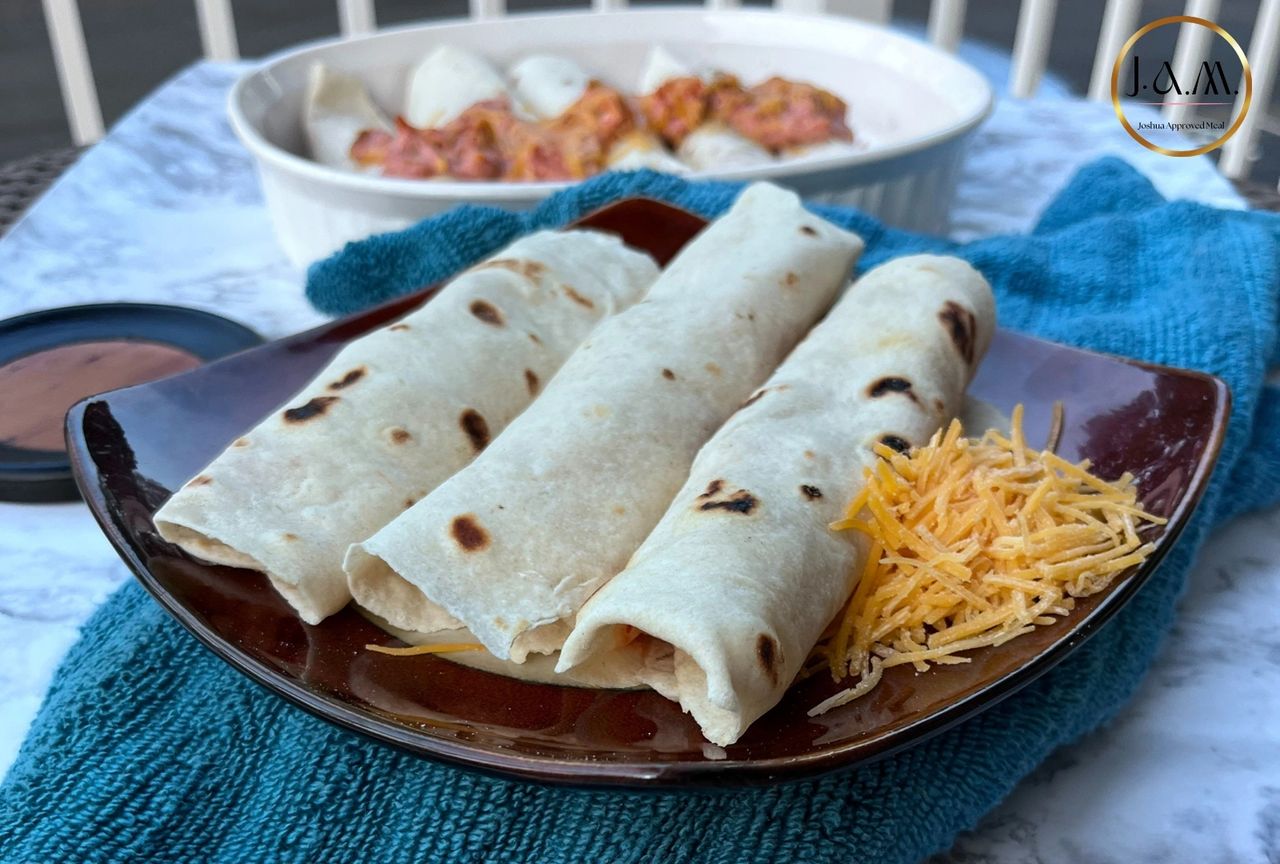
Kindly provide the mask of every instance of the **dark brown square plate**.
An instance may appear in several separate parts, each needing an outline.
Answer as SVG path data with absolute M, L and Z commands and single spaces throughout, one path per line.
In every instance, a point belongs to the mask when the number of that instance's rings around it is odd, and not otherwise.
M 236 438 L 303 386 L 343 344 L 415 307 L 430 293 L 425 291 L 177 376 L 95 397 L 76 405 L 68 415 L 69 450 L 81 492 L 107 535 L 144 587 L 192 634 L 239 671 L 286 699 L 334 723 L 425 756 L 506 775 L 575 784 L 638 786 L 718 786 L 798 779 L 853 765 L 917 743 L 1013 693 L 1074 651 L 1138 590 L 1176 539 L 1203 491 L 1224 432 L 1229 406 L 1227 386 L 1211 376 L 1090 353 L 1003 331 L 998 334 L 971 392 L 1005 411 L 1023 402 L 1029 440 L 1043 440 L 1057 398 L 1066 406 L 1060 452 L 1069 459 L 1090 458 L 1105 477 L 1133 471 L 1146 508 L 1169 519 L 1148 562 L 1104 593 L 1082 602 L 1070 617 L 1005 645 L 973 652 L 971 662 L 917 674 L 908 666 L 894 667 L 871 695 L 815 719 L 806 710 L 838 689 L 824 674 L 800 683 L 734 747 L 709 746 L 679 706 L 648 691 L 597 691 L 516 681 L 428 656 L 398 659 L 362 650 L 367 641 L 392 641 L 349 607 L 316 627 L 303 624 L 258 573 L 198 563 L 156 535 L 151 516 L 170 494 Z M 706 223 L 695 216 L 654 201 L 633 198 L 584 218 L 582 225 L 617 232 L 631 245 L 651 251 L 663 264 Z

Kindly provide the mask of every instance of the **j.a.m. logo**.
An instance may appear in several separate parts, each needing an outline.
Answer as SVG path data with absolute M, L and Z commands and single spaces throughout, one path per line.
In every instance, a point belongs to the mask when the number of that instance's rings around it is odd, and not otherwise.
M 1148 149 L 1170 156 L 1194 156 L 1209 152 L 1223 145 L 1240 127 L 1250 107 L 1252 96 L 1252 79 L 1250 67 L 1244 52 L 1234 38 L 1216 23 L 1194 16 L 1171 16 L 1147 23 L 1126 41 L 1115 61 L 1111 83 L 1111 98 L 1118 118 L 1130 136 Z M 1232 48 L 1238 60 L 1238 66 L 1217 60 L 1204 60 L 1188 74 L 1187 70 L 1176 71 L 1171 58 L 1143 55 L 1140 41 L 1155 29 L 1176 24 L 1184 24 L 1206 28 Z M 1189 108 L 1229 107 L 1229 116 L 1221 119 L 1221 112 L 1197 112 L 1212 115 L 1196 120 L 1143 120 L 1133 123 L 1125 114 L 1125 99 L 1159 107 L 1182 106 Z M 1156 144 L 1143 134 L 1156 129 L 1219 133 L 1210 141 L 1194 148 L 1176 149 Z M 1131 58 L 1130 71 L 1122 77 L 1126 61 Z

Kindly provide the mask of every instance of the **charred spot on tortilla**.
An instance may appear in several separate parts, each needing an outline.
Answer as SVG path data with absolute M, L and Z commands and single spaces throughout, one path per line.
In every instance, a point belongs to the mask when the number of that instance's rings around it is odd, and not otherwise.
M 332 391 L 342 390 L 354 384 L 366 375 L 368 369 L 362 365 L 349 371 L 340 379 L 329 384 L 328 389 Z
M 799 283 L 799 276 L 794 271 L 788 271 L 785 275 L 783 282 L 783 286 L 787 288 L 792 288 Z
M 297 535 L 289 532 L 282 533 L 282 539 L 287 542 L 295 542 L 300 539 Z
M 700 499 L 709 498 L 717 494 L 723 489 L 724 481 L 720 479 L 713 479 L 708 485 L 705 491 L 699 497 Z
M 920 405 L 919 399 L 912 388 L 912 383 L 908 379 L 896 376 L 889 376 L 880 379 L 870 385 L 867 392 L 870 398 L 879 398 L 890 393 L 900 393 L 906 395 L 913 403 Z
M 339 397 L 333 396 L 319 396 L 313 398 L 303 405 L 294 408 L 286 409 L 283 413 L 283 418 L 286 423 L 297 424 L 302 423 L 324 414 L 332 404 L 340 401 Z
M 814 452 L 810 450 L 805 450 L 802 455 L 805 459 L 810 460 L 814 460 L 815 456 Z
M 676 376 L 672 370 L 668 368 L 662 368 L 662 376 L 668 380 L 675 380 Z
M 612 508 L 615 515 L 625 515 L 626 511 L 625 507 L 621 505 L 616 505 Z
M 712 375 L 718 377 L 721 375 L 722 371 L 718 364 L 709 361 L 705 366 L 706 371 Z
M 409 497 L 404 500 L 403 505 L 404 509 L 409 509 L 416 503 L 416 499 L 412 497 Z
M 944 414 L 946 409 L 943 400 L 939 398 L 935 398 L 934 403 L 934 409 L 939 415 Z
M 407 442 L 413 437 L 405 428 L 398 427 L 391 427 L 385 432 L 392 442 L 396 444 L 402 444 Z
M 756 655 L 761 668 L 775 686 L 779 683 L 780 650 L 775 640 L 766 634 L 758 634 L 756 645 Z
M 238 448 L 242 448 L 250 446 L 251 443 L 249 439 L 245 437 L 242 437 L 235 440 L 232 446 Z
M 474 409 L 468 408 L 460 414 L 459 422 L 461 427 L 468 437 L 475 451 L 479 452 L 485 448 L 490 440 L 490 432 L 486 419 Z
M 482 550 L 489 545 L 489 536 L 473 514 L 464 514 L 453 519 L 450 530 L 453 538 L 465 552 L 474 552 Z
M 811 236 L 818 236 L 818 231 L 811 226 L 807 225 L 802 225 L 799 229 L 801 233 Z
M 588 309 L 593 309 L 595 305 L 591 299 L 580 294 L 568 284 L 562 286 L 567 296 L 574 302 Z
M 539 387 L 539 377 L 530 369 L 526 368 L 524 371 L 524 375 L 528 390 L 530 394 L 536 394 Z
M 411 329 L 409 324 L 403 323 L 397 323 L 389 327 L 389 331 L 406 331 Z
M 814 485 L 804 484 L 799 487 L 802 494 L 809 500 L 821 499 L 823 495 L 820 489 Z
M 542 344 L 542 340 L 540 338 L 535 332 L 529 331 L 527 334 L 530 340 L 534 343 L 540 345 Z
M 910 392 L 912 387 L 910 380 L 899 377 L 890 376 L 882 378 L 873 383 L 868 389 L 868 395 L 873 398 L 878 398 L 888 393 L 897 392 Z
M 939 313 L 938 317 L 947 330 L 956 349 L 967 364 L 972 365 L 975 357 L 975 341 L 976 319 L 972 311 L 954 301 L 947 301 Z
M 189 487 L 196 487 L 205 486 L 211 484 L 213 481 L 210 476 L 201 474 L 192 479 L 188 484 Z
M 899 436 L 892 434 L 885 434 L 879 440 L 880 443 L 900 453 L 907 453 L 911 448 L 911 444 L 906 440 Z
M 546 272 L 546 266 L 539 262 L 526 260 L 504 259 L 494 259 L 478 265 L 475 269 L 505 269 L 523 276 L 531 280 L 537 280 Z
M 471 303 L 469 309 L 472 315 L 481 321 L 490 325 L 499 327 L 504 326 L 504 319 L 499 309 L 487 301 L 477 299 Z
M 712 498 L 703 502 L 698 508 L 701 512 L 720 510 L 743 515 L 750 515 L 756 508 L 759 503 L 758 499 L 748 491 L 740 490 L 727 497 L 719 498 Z

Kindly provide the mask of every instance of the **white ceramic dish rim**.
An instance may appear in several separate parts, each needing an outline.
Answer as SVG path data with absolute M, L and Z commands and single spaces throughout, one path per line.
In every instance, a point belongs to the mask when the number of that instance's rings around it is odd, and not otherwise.
M 242 105 L 244 93 L 254 80 L 268 74 L 281 62 L 338 45 L 367 41 L 387 34 L 418 30 L 429 33 L 451 24 L 476 23 L 474 19 L 458 19 L 448 22 L 400 25 L 350 39 L 335 37 L 312 41 L 267 56 L 258 67 L 243 74 L 235 83 L 228 97 L 228 116 L 234 132 L 254 155 L 285 171 L 324 184 L 358 192 L 417 199 L 457 199 L 477 202 L 521 200 L 536 201 L 579 181 L 520 182 L 453 181 L 388 178 L 338 170 L 290 152 L 270 142 L 249 120 Z M 884 38 L 903 41 L 931 53 L 936 61 L 948 64 L 982 94 L 976 110 L 933 132 L 892 144 L 850 154 L 793 158 L 766 165 L 712 172 L 690 172 L 685 178 L 736 181 L 765 180 L 800 174 L 812 174 L 874 164 L 916 153 L 960 137 L 981 124 L 994 108 L 994 91 L 981 73 L 952 55 L 895 30 L 859 20 L 761 10 L 713 10 L 703 7 L 673 7 L 624 10 L 604 13 L 579 10 L 508 15 L 494 21 L 596 18 L 600 16 L 712 16 L 808 19 L 816 25 L 878 30 Z

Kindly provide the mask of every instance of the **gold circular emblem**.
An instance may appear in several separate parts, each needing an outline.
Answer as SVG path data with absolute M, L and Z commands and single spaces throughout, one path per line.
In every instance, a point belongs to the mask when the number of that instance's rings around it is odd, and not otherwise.
M 1218 24 L 1202 18 L 1184 15 L 1179 15 L 1158 19 L 1143 26 L 1125 42 L 1114 63 L 1111 79 L 1111 100 L 1118 118 L 1128 134 L 1144 147 L 1167 156 L 1182 157 L 1197 156 L 1211 151 L 1221 146 L 1237 132 L 1250 108 L 1253 91 L 1251 69 L 1246 55 L 1234 38 Z M 1194 149 L 1176 150 L 1158 145 L 1148 140 L 1135 130 L 1126 117 L 1119 96 L 1119 79 L 1124 60 L 1141 37 L 1160 27 L 1181 23 L 1187 23 L 1206 27 L 1226 41 L 1235 52 L 1242 66 L 1245 85 L 1244 99 L 1238 115 L 1222 135 L 1214 141 Z

